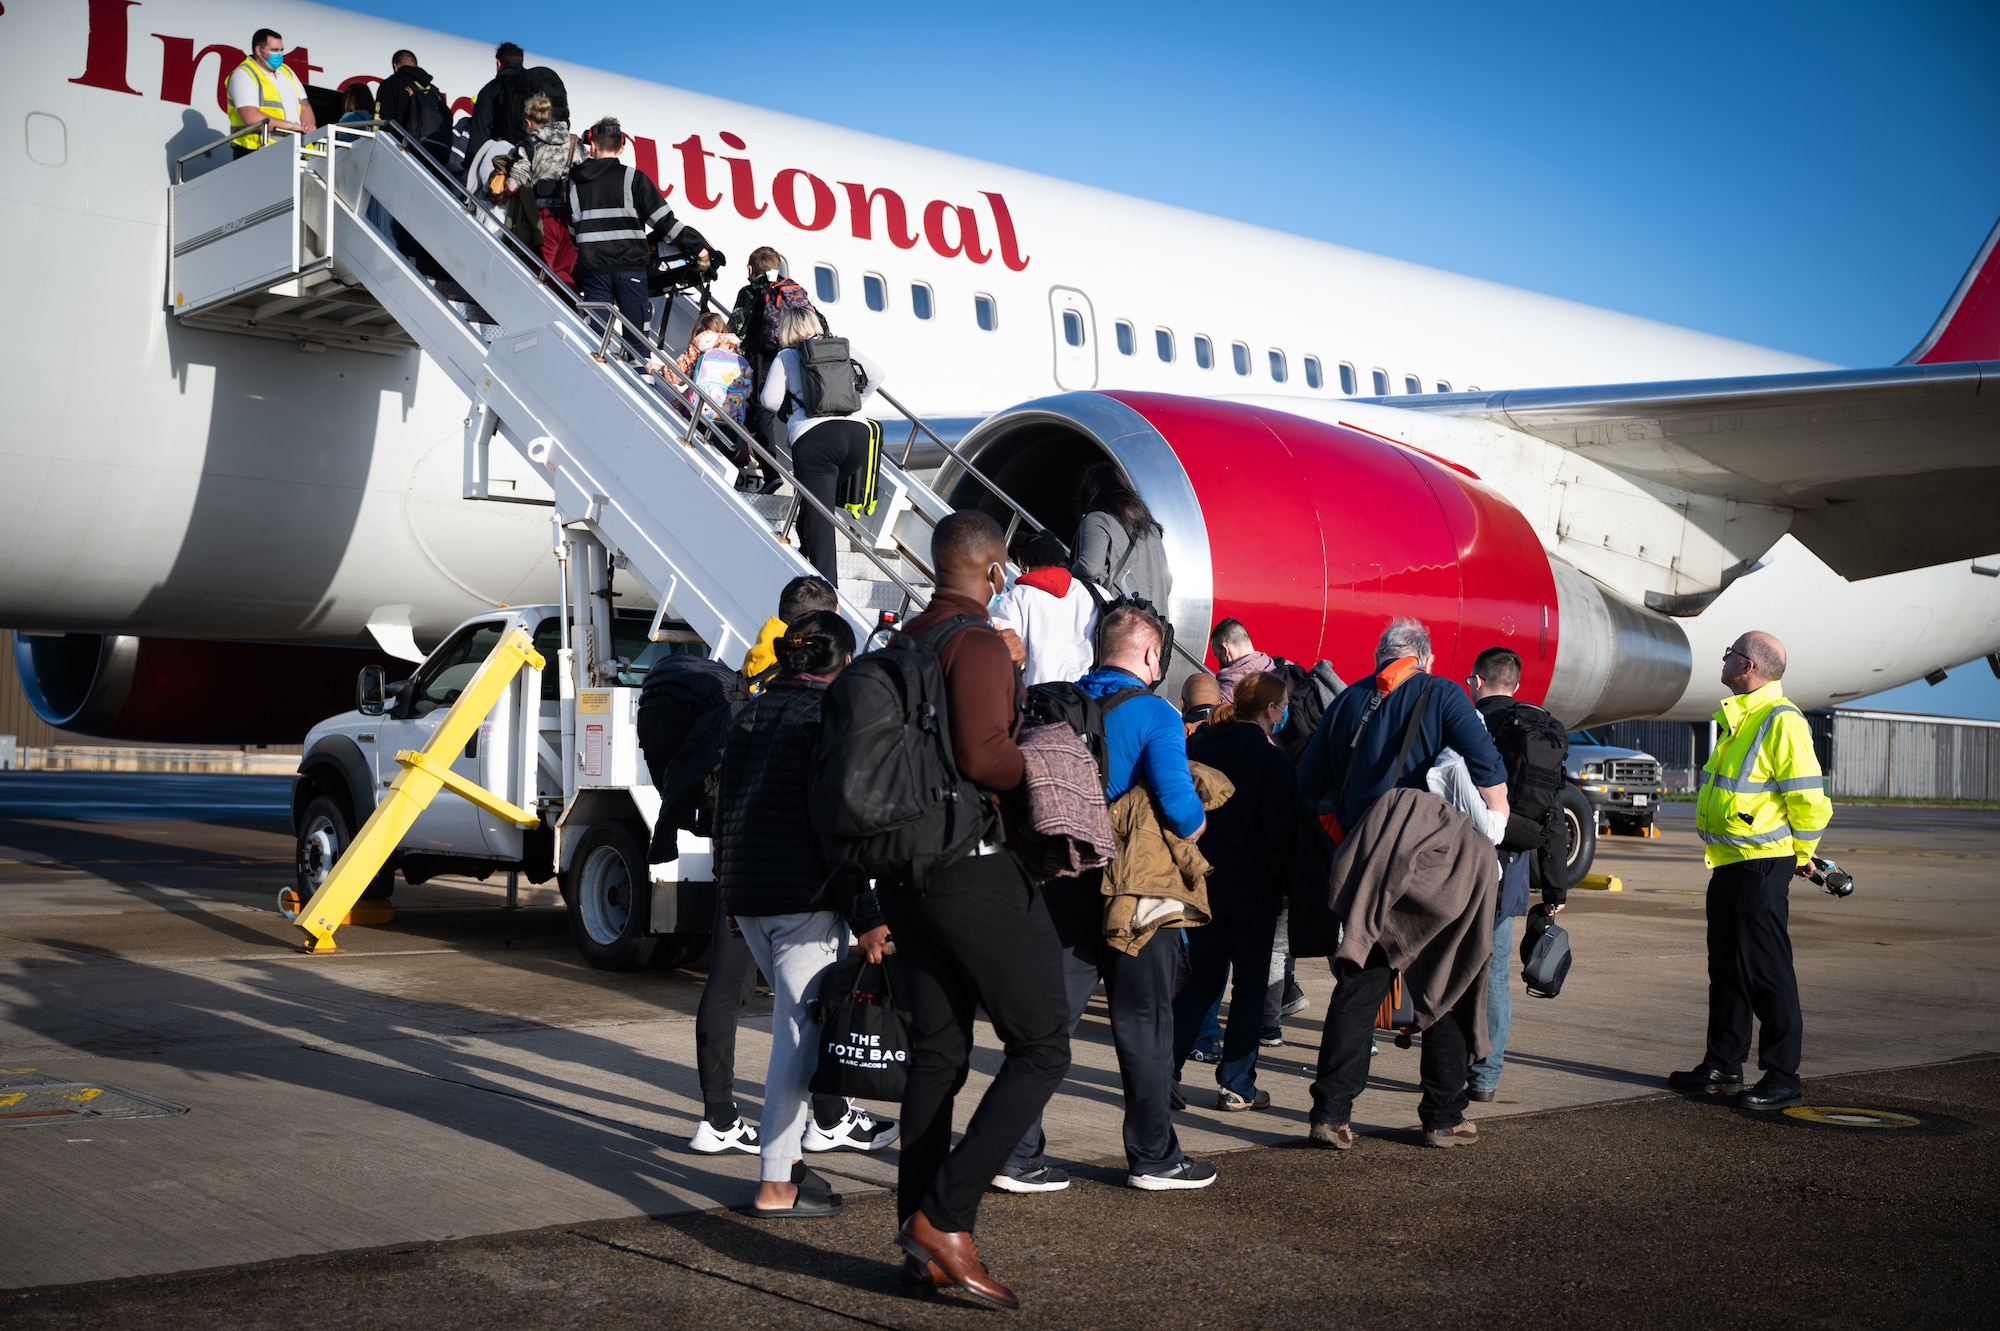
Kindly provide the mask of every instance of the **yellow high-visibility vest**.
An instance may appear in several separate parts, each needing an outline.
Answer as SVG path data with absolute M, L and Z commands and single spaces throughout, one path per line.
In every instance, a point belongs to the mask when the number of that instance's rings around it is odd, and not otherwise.
M 1833 811 L 1805 715 L 1783 697 L 1780 685 L 1774 681 L 1748 694 L 1724 699 L 1715 717 L 1719 727 L 1717 746 L 1705 766 L 1697 804 L 1697 826 L 1709 867 L 1758 858 L 1795 857 L 1800 864 L 1809 862 Z
M 277 79 L 278 73 L 290 81 L 298 93 L 298 104 L 302 107 L 308 104 L 308 99 L 296 76 L 289 67 L 281 64 L 278 71 L 272 71 L 252 56 L 246 57 L 239 67 L 250 71 L 256 79 L 260 90 L 258 109 L 271 119 L 286 119 L 284 103 Z M 246 124 L 233 100 L 228 108 L 228 120 L 232 130 L 243 129 Z

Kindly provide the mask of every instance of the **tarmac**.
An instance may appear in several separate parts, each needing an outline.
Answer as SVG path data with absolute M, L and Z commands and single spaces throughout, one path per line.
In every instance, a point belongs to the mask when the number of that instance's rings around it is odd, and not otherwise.
M 691 1051 L 699 971 L 595 972 L 577 958 L 551 884 L 506 912 L 498 881 L 399 886 L 394 924 L 343 929 L 336 957 L 300 957 L 274 902 L 291 864 L 282 779 L 0 773 L 0 1101 L 49 1117 L 0 1122 L 0 1291 L 0 1323 L 55 1327 L 114 1317 L 157 1325 L 579 1325 L 629 1313 L 669 1323 L 926 1326 L 975 1312 L 950 1296 L 918 1301 L 896 1289 L 890 1198 L 896 1152 L 812 1156 L 850 1202 L 837 1220 L 778 1225 L 732 1214 L 754 1191 L 754 1158 L 693 1156 L 683 1145 L 700 1109 Z M 1515 996 L 1515 1026 L 1499 1100 L 1473 1107 L 1482 1141 L 1451 1153 L 1417 1147 L 1415 1053 L 1385 1043 L 1355 1117 L 1367 1138 L 1346 1156 L 1296 1150 L 1330 976 L 1318 961 L 1300 967 L 1311 1004 L 1262 1060 L 1271 1111 L 1223 1115 L 1193 1063 L 1182 1145 L 1218 1164 L 1221 1182 L 1202 1193 L 1144 1194 L 1122 1187 L 1117 1076 L 1100 1005 L 1083 1023 L 1069 1079 L 1047 1116 L 1053 1153 L 1079 1180 L 1062 1195 L 988 1198 L 980 1246 L 1035 1325 L 1241 1325 L 1583 1322 L 1781 1321 L 1805 1325 L 1990 1324 L 2000 1203 L 1991 1130 L 2000 1109 L 2000 811 L 1842 807 L 1824 845 L 1858 880 L 1845 901 L 1801 884 L 1792 894 L 1812 1104 L 1902 1114 L 1814 1124 L 1665 1094 L 1662 1074 L 1699 1058 L 1705 998 L 1700 857 L 1687 805 L 1667 805 L 1659 840 L 1604 839 L 1598 866 L 1623 878 L 1623 892 L 1573 895 L 1574 973 L 1556 1001 Z M 738 1097 L 754 1119 L 769 1028 L 761 999 L 741 1028 Z M 960 1123 L 998 1060 L 985 1030 Z

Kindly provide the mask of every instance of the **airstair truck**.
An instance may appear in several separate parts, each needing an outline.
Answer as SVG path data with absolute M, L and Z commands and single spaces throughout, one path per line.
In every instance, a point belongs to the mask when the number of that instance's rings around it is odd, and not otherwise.
M 562 590 L 556 604 L 476 614 L 448 635 L 406 682 L 364 670 L 355 708 L 310 733 L 295 793 L 300 906 L 325 898 L 298 918 L 310 951 L 327 951 L 358 890 L 386 896 L 397 871 L 410 881 L 452 871 L 558 879 L 584 955 L 601 967 L 637 965 L 669 938 L 674 952 L 700 948 L 714 900 L 706 845 L 689 837 L 663 880 L 649 881 L 644 853 L 658 808 L 635 738 L 638 683 L 660 651 L 704 650 L 726 663 L 740 660 L 789 579 L 811 572 L 794 539 L 801 510 L 809 505 L 840 534 L 841 611 L 864 636 L 886 611 L 907 616 L 929 597 L 929 534 L 952 507 L 908 465 L 920 438 L 952 461 L 956 491 L 983 486 L 982 504 L 1008 527 L 1041 525 L 964 455 L 883 391 L 874 397 L 907 419 L 908 439 L 884 450 L 874 506 L 863 515 L 829 507 L 802 491 L 788 467 L 682 376 L 645 329 L 627 326 L 614 306 L 581 302 L 497 216 L 396 127 L 373 121 L 279 139 L 195 176 L 187 168 L 256 126 L 181 157 L 171 189 L 167 312 L 183 325 L 351 353 L 409 356 L 418 347 L 466 394 L 462 493 L 468 501 L 539 502 L 551 507 Z M 496 484 L 496 439 L 521 457 L 545 500 Z M 778 489 L 768 495 L 737 490 L 737 455 L 750 455 Z M 613 577 L 656 608 L 651 614 L 614 611 Z M 430 753 L 448 732 L 454 753 Z

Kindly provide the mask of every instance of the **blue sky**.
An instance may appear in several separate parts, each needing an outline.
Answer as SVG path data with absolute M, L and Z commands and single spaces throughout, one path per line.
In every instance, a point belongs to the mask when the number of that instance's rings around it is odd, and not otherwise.
M 2000 4 L 1483 5 L 1208 4 L 792 4 L 564 7 L 514 1 L 346 0 L 341 6 L 484 40 L 518 39 L 532 54 L 574 61 L 1847 364 L 1893 364 L 1926 332 L 2000 212 Z M 1934 690 L 1920 683 L 1884 696 L 1881 705 L 2000 718 L 2000 681 L 1979 663 Z

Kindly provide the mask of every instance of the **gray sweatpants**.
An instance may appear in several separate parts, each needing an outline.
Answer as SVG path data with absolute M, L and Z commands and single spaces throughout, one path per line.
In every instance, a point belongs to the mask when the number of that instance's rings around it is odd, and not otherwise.
M 808 1109 L 809 1084 L 817 1063 L 819 1025 L 809 1018 L 809 1006 L 818 993 L 821 973 L 846 954 L 848 930 L 836 911 L 736 917 L 746 945 L 774 991 L 771 1055 L 765 1079 L 760 1174 L 762 1182 L 789 1182 L 793 1164 L 802 1158 L 802 1143 Z

